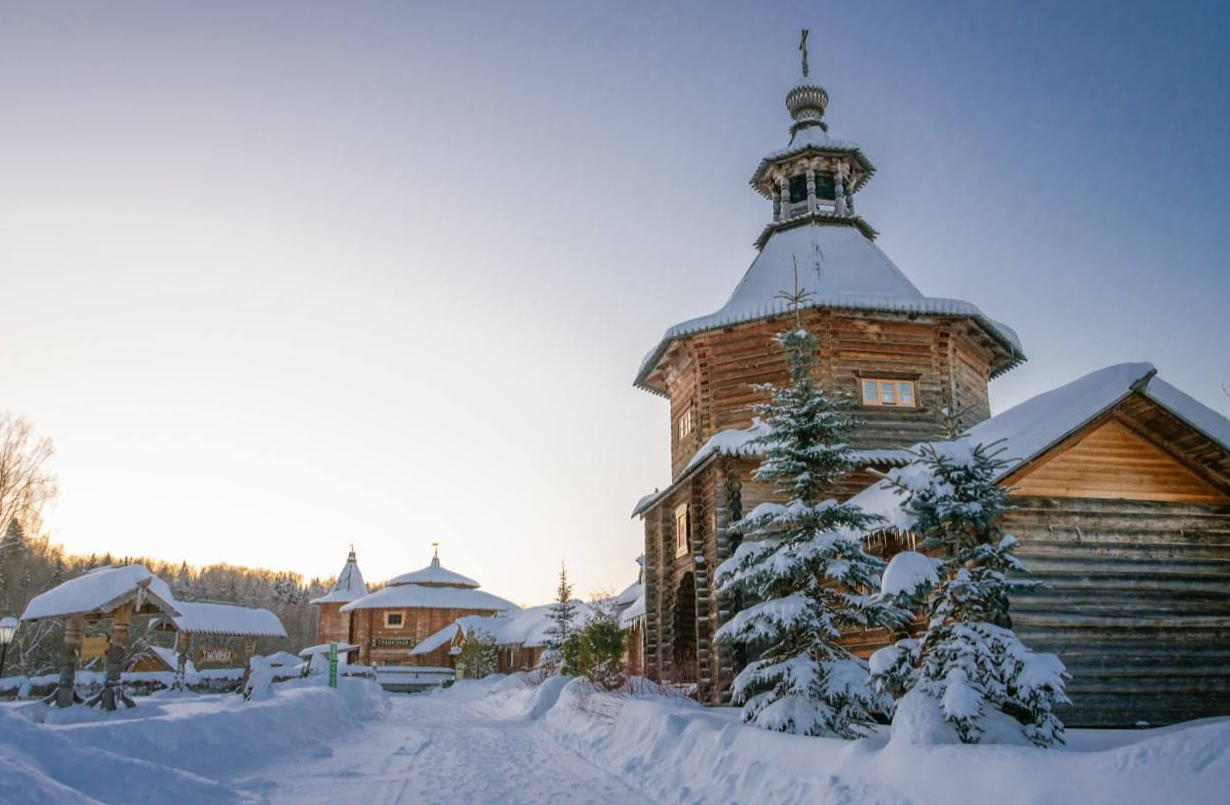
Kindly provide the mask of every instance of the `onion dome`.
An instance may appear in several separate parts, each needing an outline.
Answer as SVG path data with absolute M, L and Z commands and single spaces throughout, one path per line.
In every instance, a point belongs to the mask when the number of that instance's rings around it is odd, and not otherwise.
M 792 134 L 807 126 L 819 126 L 822 130 L 827 131 L 827 125 L 822 121 L 829 99 L 827 91 L 815 80 L 804 74 L 787 93 L 785 101 L 786 106 L 794 122 L 791 129 Z

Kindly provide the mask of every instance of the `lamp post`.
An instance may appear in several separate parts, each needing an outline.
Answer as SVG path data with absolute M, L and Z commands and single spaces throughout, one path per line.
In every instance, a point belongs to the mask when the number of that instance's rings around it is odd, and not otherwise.
M 19 625 L 18 621 L 13 616 L 7 616 L 0 619 L 0 679 L 3 679 L 4 668 L 8 647 L 14 637 Z

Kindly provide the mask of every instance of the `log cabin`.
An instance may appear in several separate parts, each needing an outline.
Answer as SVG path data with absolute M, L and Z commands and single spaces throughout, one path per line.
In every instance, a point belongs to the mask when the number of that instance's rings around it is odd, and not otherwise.
M 876 169 L 856 143 L 830 138 L 824 117 L 829 94 L 806 73 L 786 93 L 791 121 L 789 145 L 762 158 L 749 183 L 772 206 L 772 218 L 755 241 L 757 256 L 719 311 L 672 326 L 642 360 L 633 385 L 669 401 L 670 483 L 639 500 L 632 513 L 643 523 L 645 562 L 644 666 L 647 675 L 696 688 L 703 702 L 726 704 L 732 679 L 748 658 L 736 648 L 715 643 L 712 635 L 735 613 L 714 589 L 714 570 L 737 548 L 728 527 L 761 502 L 780 499 L 775 490 L 751 479 L 760 459 L 748 446 L 761 429 L 752 408 L 768 397 L 759 384 L 782 384 L 788 377 L 785 357 L 772 338 L 793 322 L 784 292 L 800 287 L 808 292 L 801 321 L 818 339 L 814 368 L 819 384 L 847 392 L 864 423 L 851 440 L 860 466 L 834 494 L 846 500 L 878 484 L 878 475 L 910 462 L 910 446 L 945 437 L 948 411 L 962 430 L 1012 435 L 1017 464 L 1002 480 L 1018 503 L 1005 525 L 1022 539 L 1022 556 L 1051 587 L 1013 605 L 1021 637 L 1038 650 L 1056 651 L 1073 671 L 1073 707 L 1060 715 L 1070 724 L 1158 724 L 1230 711 L 1230 423 L 1136 363 L 1108 368 L 1076 383 L 1095 398 L 1068 409 L 1052 404 L 1072 391 L 1054 390 L 991 419 L 988 383 L 1026 360 L 1017 333 L 967 301 L 925 296 L 875 243 L 876 230 L 855 211 L 855 198 Z M 852 647 L 864 656 L 882 644 L 883 636 L 869 635 Z
M 376 666 L 427 666 L 436 657 L 413 653 L 413 649 L 423 640 L 465 616 L 494 616 L 520 609 L 511 602 L 480 589 L 477 581 L 443 567 L 436 552 L 428 566 L 391 579 L 383 589 L 368 593 L 352 549 L 342 572 L 330 593 L 312 601 L 321 608 L 317 637 L 323 644 L 332 641 L 357 645 L 358 663 Z

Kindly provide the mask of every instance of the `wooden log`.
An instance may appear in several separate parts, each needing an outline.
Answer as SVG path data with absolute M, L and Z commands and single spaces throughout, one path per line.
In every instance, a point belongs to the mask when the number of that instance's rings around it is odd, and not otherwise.
M 123 693 L 121 676 L 125 657 L 125 649 L 134 608 L 131 602 L 122 605 L 113 613 L 110 630 L 110 646 L 106 654 L 106 680 L 101 695 L 101 705 L 104 710 L 113 711 L 117 709 L 117 701 L 122 702 L 129 707 L 136 706 L 134 702 Z
M 65 623 L 64 641 L 60 679 L 53 697 L 55 706 L 62 708 L 67 708 L 83 700 L 75 693 L 75 671 L 84 629 L 84 619 L 80 616 L 71 616 Z

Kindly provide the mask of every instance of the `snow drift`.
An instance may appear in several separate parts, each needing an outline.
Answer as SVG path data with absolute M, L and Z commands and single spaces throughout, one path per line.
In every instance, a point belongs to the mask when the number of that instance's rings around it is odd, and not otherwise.
M 80 707 L 58 712 L 36 704 L 0 708 L 0 802 L 11 805 L 174 802 L 180 805 L 260 802 L 258 798 L 215 781 L 264 764 L 291 752 L 311 750 L 383 713 L 387 704 L 383 690 L 368 680 L 344 678 L 338 690 L 329 689 L 319 680 L 308 679 L 277 684 L 268 700 L 246 703 L 238 695 L 210 696 L 171 694 L 144 698 L 135 710 L 106 713 Z
M 936 744 L 926 741 L 926 725 L 891 741 L 886 729 L 871 738 L 854 741 L 804 737 L 764 731 L 740 724 L 735 708 L 704 708 L 685 700 L 647 695 L 630 698 L 591 693 L 579 679 L 550 692 L 513 684 L 515 677 L 494 682 L 477 682 L 438 694 L 472 696 L 483 685 L 493 712 L 534 718 L 562 744 L 661 803 L 725 803 L 729 805 L 842 803 L 848 805 L 945 805 L 960 802 L 993 802 L 997 805 L 1082 802 L 1124 805 L 1169 802 L 1197 805 L 1222 802 L 1230 779 L 1230 718 L 1148 730 L 1071 730 L 1067 749 L 1039 749 L 1031 746 Z

